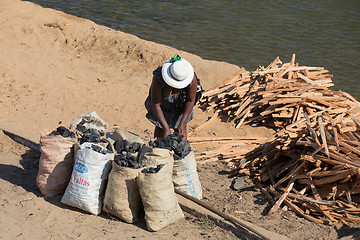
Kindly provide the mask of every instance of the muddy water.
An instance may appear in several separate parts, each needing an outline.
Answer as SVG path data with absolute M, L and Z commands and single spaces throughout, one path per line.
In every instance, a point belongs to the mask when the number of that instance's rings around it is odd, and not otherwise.
M 136 35 L 144 39 L 164 44 L 196 54 L 204 58 L 228 62 L 244 67 L 248 70 L 255 70 L 258 65 L 268 65 L 276 56 L 280 56 L 283 62 L 289 62 L 293 52 L 297 57 L 297 61 L 300 65 L 315 66 L 323 66 L 333 74 L 334 88 L 348 92 L 360 100 L 360 82 L 359 78 L 360 54 L 360 0 L 341 1 L 337 0 L 287 0 L 264 1 L 256 0 L 251 1 L 183 0 L 169 1 L 147 0 L 108 1 L 85 0 L 67 0 L 61 1 L 49 0 L 37 1 L 31 1 L 46 7 L 53 8 L 74 15 L 92 20 L 99 24 Z

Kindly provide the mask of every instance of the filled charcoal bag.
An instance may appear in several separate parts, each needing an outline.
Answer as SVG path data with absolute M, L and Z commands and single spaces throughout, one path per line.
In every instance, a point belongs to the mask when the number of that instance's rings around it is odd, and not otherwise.
M 103 136 L 105 134 L 108 128 L 108 124 L 102 119 L 99 117 L 95 111 L 86 114 L 82 114 L 78 119 L 73 120 L 73 121 L 70 125 L 70 129 L 75 132 L 77 131 L 82 132 L 89 129 L 94 129 L 98 130 Z
M 99 145 L 86 142 L 81 145 L 77 153 L 75 162 L 70 181 L 62 198 L 61 202 L 67 205 L 75 207 L 96 215 L 101 212 L 103 193 L 111 166 L 111 162 L 114 158 L 114 153 Z
M 146 173 L 142 172 L 146 169 L 143 169 L 138 178 L 138 183 L 140 194 L 144 208 L 146 225 L 149 231 L 157 231 L 183 218 L 184 216 L 182 211 L 178 203 L 178 200 L 174 191 L 172 179 L 172 171 L 173 167 L 172 158 L 156 173 Z
M 63 137 L 60 135 L 50 136 L 48 135 L 56 130 L 45 130 L 41 132 L 40 143 L 40 148 L 41 154 L 39 162 L 39 170 L 36 178 L 36 182 L 37 186 L 45 198 L 50 198 L 60 194 L 64 193 L 65 190 L 69 182 L 74 162 L 73 151 L 73 145 L 77 142 L 76 138 L 67 137 Z
M 197 171 L 194 149 L 192 149 L 188 155 L 181 159 L 175 160 L 174 159 L 173 176 L 173 181 L 175 189 L 177 189 L 181 191 L 198 199 L 202 199 L 202 190 L 201 185 Z
M 133 223 L 138 221 L 139 217 L 139 211 L 142 206 L 140 195 L 137 182 L 137 177 L 141 170 L 141 168 L 136 169 L 127 167 L 122 167 L 113 161 L 112 162 L 112 168 L 109 176 L 104 198 L 103 211 L 115 216 L 124 221 L 128 223 Z

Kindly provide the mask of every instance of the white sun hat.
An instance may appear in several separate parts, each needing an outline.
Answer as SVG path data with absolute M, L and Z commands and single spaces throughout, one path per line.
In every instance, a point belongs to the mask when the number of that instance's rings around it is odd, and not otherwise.
M 177 89 L 182 89 L 188 86 L 192 81 L 194 76 L 194 72 L 193 68 L 190 63 L 186 60 L 178 56 L 175 56 L 175 57 L 168 59 L 163 65 L 161 70 L 162 76 L 165 82 L 170 86 Z

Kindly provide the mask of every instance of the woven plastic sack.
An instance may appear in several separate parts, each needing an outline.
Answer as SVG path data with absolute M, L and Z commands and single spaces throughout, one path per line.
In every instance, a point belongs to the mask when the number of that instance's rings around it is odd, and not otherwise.
M 102 119 L 99 117 L 95 111 L 91 112 L 88 112 L 90 113 L 80 115 L 80 118 L 73 120 L 73 121 L 70 125 L 70 129 L 73 131 L 78 131 L 83 132 L 86 130 L 90 129 L 94 129 L 98 130 L 103 136 L 105 134 L 108 128 L 108 124 Z
M 174 191 L 172 180 L 172 170 L 173 166 L 172 161 L 172 155 L 167 163 L 156 173 L 140 173 L 138 179 L 138 183 L 140 194 L 144 208 L 145 214 L 145 219 L 148 231 L 157 231 L 183 218 L 184 216 L 182 211 L 178 203 L 178 200 Z
M 65 138 L 60 135 L 52 136 L 47 136 L 55 130 L 45 130 L 41 132 L 40 143 L 40 148 L 41 154 L 39 162 L 39 170 L 36 179 L 36 183 L 39 189 L 45 198 L 50 198 L 63 193 L 65 190 L 69 182 L 74 162 L 73 152 L 73 145 L 77 142 L 76 138 Z
M 117 217 L 126 222 L 131 223 L 137 222 L 139 218 L 139 211 L 142 205 L 139 191 L 137 181 L 137 177 L 141 170 L 142 169 L 134 169 L 126 167 L 121 167 L 112 160 L 112 167 L 111 171 L 109 175 L 108 182 L 105 194 L 104 199 L 103 211 Z
M 99 147 L 105 152 L 109 150 L 96 144 L 90 143 L 83 143 L 77 153 L 75 163 L 69 184 L 61 200 L 64 204 L 78 208 L 96 215 L 101 212 L 104 190 L 110 169 L 111 169 L 111 162 L 114 158 L 114 153 L 110 152 L 104 154 L 93 150 L 92 145 Z
M 175 189 L 177 189 L 181 191 L 198 199 L 202 199 L 202 192 L 201 185 L 197 171 L 197 169 L 194 150 L 192 150 L 185 158 L 174 161 L 173 174 L 173 181 Z

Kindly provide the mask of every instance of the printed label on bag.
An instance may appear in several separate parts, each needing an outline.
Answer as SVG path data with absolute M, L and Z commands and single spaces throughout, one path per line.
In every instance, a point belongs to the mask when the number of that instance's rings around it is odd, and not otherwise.
M 88 172 L 88 168 L 83 164 L 78 162 L 74 165 L 76 166 L 74 167 L 77 172 L 83 173 L 87 173 Z

